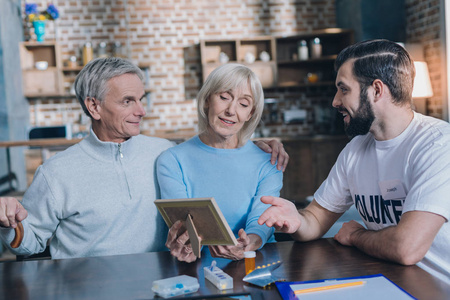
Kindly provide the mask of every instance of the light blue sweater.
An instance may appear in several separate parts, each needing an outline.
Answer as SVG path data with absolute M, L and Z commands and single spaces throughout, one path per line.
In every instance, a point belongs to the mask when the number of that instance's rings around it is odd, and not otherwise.
M 164 245 L 167 235 L 167 228 L 153 203 L 157 196 L 155 172 L 155 162 L 160 153 L 174 144 L 167 140 L 140 135 L 133 137 L 121 144 L 100 141 L 91 130 L 91 134 L 79 143 L 55 155 L 37 169 L 33 182 L 23 197 L 23 204 L 29 215 L 23 222 L 25 232 L 23 241 L 20 247 L 13 251 L 17 254 L 29 254 L 38 253 L 44 250 L 48 239 L 52 238 L 50 248 L 52 258 L 63 258 L 125 254 L 167 250 Z M 14 229 L 0 229 L 1 238 L 8 243 L 13 239 Z
M 166 199 L 187 198 L 214 197 L 231 229 L 237 237 L 239 229 L 244 228 L 247 234 L 251 233 L 259 235 L 264 243 L 275 241 L 273 235 L 274 230 L 264 225 L 258 225 L 257 221 L 259 217 L 269 206 L 262 203 L 259 198 L 265 195 L 278 196 L 282 187 L 282 172 L 278 171 L 275 166 L 270 163 L 270 154 L 264 152 L 250 141 L 240 148 L 234 149 L 219 149 L 205 145 L 197 136 L 164 152 L 157 161 L 157 176 L 161 191 L 161 198 Z

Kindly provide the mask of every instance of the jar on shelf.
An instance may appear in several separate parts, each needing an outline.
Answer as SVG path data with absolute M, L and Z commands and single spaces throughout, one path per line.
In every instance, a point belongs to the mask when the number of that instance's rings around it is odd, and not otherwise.
M 78 66 L 77 63 L 77 57 L 75 56 L 70 56 L 69 60 L 68 61 L 68 67 L 72 68 L 76 68 Z
M 97 48 L 97 57 L 100 58 L 106 58 L 108 57 L 107 50 L 107 43 L 105 42 L 100 42 Z
M 322 47 L 320 39 L 316 37 L 312 40 L 311 49 L 311 57 L 314 58 L 320 58 L 322 54 Z
M 90 61 L 93 59 L 93 51 L 92 44 L 89 42 L 88 42 L 84 44 L 82 53 L 83 61 L 83 65 L 85 65 Z
M 298 60 L 307 60 L 309 56 L 309 52 L 308 48 L 307 43 L 305 40 L 302 40 L 298 42 Z

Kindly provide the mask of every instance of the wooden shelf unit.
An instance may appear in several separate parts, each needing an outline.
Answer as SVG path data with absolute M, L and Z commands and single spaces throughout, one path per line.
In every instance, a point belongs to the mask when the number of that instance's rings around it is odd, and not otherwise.
M 334 69 L 334 62 L 339 52 L 349 45 L 353 43 L 353 31 L 348 29 L 330 28 L 297 35 L 285 37 L 280 37 L 276 39 L 277 53 L 277 58 L 278 80 L 277 85 L 282 87 L 291 86 L 311 86 L 334 85 L 335 74 Z M 309 58 L 306 60 L 298 60 L 298 42 L 305 40 L 309 49 Z M 322 48 L 322 53 L 320 57 L 316 58 L 311 58 L 311 43 L 314 38 L 319 38 Z M 314 82 L 309 82 L 307 77 L 309 72 L 318 76 L 318 81 Z
M 249 66 L 261 80 L 263 88 L 324 86 L 334 85 L 335 74 L 334 69 L 334 62 L 339 52 L 346 47 L 353 43 L 353 31 L 348 29 L 332 28 L 328 28 L 297 35 L 278 37 L 265 36 L 241 39 L 215 40 L 201 40 L 200 45 L 201 57 L 203 76 L 203 82 L 211 72 L 220 65 L 219 56 L 221 52 L 225 53 L 228 57 L 230 62 L 236 62 Z M 311 41 L 315 38 L 319 38 L 322 46 L 322 55 L 317 58 L 310 58 L 306 60 L 302 60 L 294 59 L 298 52 L 298 43 L 304 39 L 310 48 Z M 252 63 L 245 62 L 245 55 L 249 52 L 255 55 L 256 60 Z M 261 61 L 259 56 L 262 51 L 266 51 L 270 56 L 270 60 L 266 62 Z M 309 82 L 307 78 L 308 73 L 315 73 L 319 79 L 315 82 Z M 309 52 L 311 55 L 311 48 Z
M 275 39 L 272 37 L 254 37 L 253 38 L 226 40 L 202 40 L 200 44 L 203 76 L 203 81 L 205 81 L 208 75 L 216 68 L 222 64 L 219 60 L 219 56 L 221 52 L 225 53 L 228 57 L 230 63 L 233 62 L 246 65 L 252 69 L 259 78 L 264 88 L 273 87 L 276 85 L 276 76 L 277 72 L 275 59 L 276 53 Z M 261 61 L 260 56 L 263 51 L 267 52 L 270 58 L 269 61 Z M 250 63 L 246 61 L 245 56 L 249 53 L 255 58 L 254 62 Z
M 40 43 L 36 42 L 21 42 L 19 46 L 23 81 L 23 87 L 25 96 L 30 95 L 49 95 L 60 94 L 64 92 L 63 81 L 63 76 L 59 45 L 54 42 L 44 42 Z M 48 65 L 47 69 L 43 70 L 36 69 L 35 64 L 39 61 L 46 61 Z
M 82 70 L 84 66 L 69 67 L 64 65 L 61 58 L 60 48 L 57 42 L 45 41 L 47 42 L 21 42 L 19 47 L 23 80 L 23 88 L 25 97 L 31 100 L 35 99 L 50 98 L 54 99 L 61 98 L 75 98 L 75 96 L 71 91 L 72 86 L 78 73 Z M 138 65 L 143 70 L 145 82 L 144 90 L 148 95 L 151 91 L 149 84 L 149 65 Z M 34 64 L 38 61 L 47 61 L 48 65 L 46 70 L 37 70 Z

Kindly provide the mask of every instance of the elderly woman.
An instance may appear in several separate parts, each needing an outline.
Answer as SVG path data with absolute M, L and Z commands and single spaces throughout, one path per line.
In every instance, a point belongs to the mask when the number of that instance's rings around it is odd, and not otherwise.
M 266 242 L 275 242 L 273 234 L 274 230 L 257 224 L 257 220 L 268 206 L 260 202 L 260 197 L 267 195 L 278 196 L 282 187 L 282 173 L 270 161 L 270 154 L 264 152 L 249 140 L 261 119 L 264 103 L 263 91 L 259 80 L 249 68 L 238 64 L 225 64 L 214 70 L 208 77 L 198 95 L 199 135 L 164 152 L 159 158 L 157 164 L 157 175 L 163 199 L 210 197 L 214 197 L 230 227 L 238 239 L 238 246 L 209 246 L 212 256 L 227 258 L 235 260 L 242 259 L 245 251 L 260 249 Z M 188 235 L 182 223 L 177 221 L 169 231 L 166 245 L 179 260 L 190 262 L 196 259 L 188 242 Z

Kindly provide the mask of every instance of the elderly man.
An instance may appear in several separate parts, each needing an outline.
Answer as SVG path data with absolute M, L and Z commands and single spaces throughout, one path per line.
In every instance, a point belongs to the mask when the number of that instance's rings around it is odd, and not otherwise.
M 153 202 L 159 196 L 155 174 L 155 162 L 160 153 L 174 144 L 168 140 L 140 135 L 140 123 L 146 112 L 141 101 L 145 95 L 142 72 L 138 67 L 127 61 L 119 58 L 94 59 L 82 69 L 75 81 L 76 95 L 85 113 L 91 118 L 92 124 L 90 135 L 77 144 L 54 156 L 38 168 L 32 183 L 24 196 L 22 205 L 14 198 L 0 198 L 0 226 L 0 236 L 7 243 L 12 242 L 17 221 L 23 221 L 24 237 L 20 247 L 13 249 L 13 253 L 27 255 L 42 252 L 51 237 L 50 248 L 52 258 L 64 258 L 123 254 L 165 250 L 164 244 L 167 236 L 167 229 Z M 279 145 L 275 144 L 273 153 L 283 150 Z
M 296 240 L 305 241 L 320 238 L 344 212 L 354 204 L 359 212 L 367 228 L 354 221 L 346 222 L 334 238 L 344 245 L 353 246 L 372 256 L 406 265 L 416 264 L 433 274 L 445 280 L 450 278 L 450 226 L 448 222 L 450 215 L 450 125 L 446 122 L 414 112 L 411 107 L 411 98 L 415 73 L 413 62 L 404 48 L 397 44 L 386 40 L 363 41 L 344 49 L 338 56 L 335 64 L 337 72 L 336 84 L 337 90 L 333 104 L 343 115 L 347 133 L 354 137 L 342 152 L 327 178 L 315 194 L 312 203 L 298 213 L 293 204 L 280 198 L 268 197 L 262 199 L 263 203 L 272 204 L 260 217 L 259 222 L 291 234 Z

